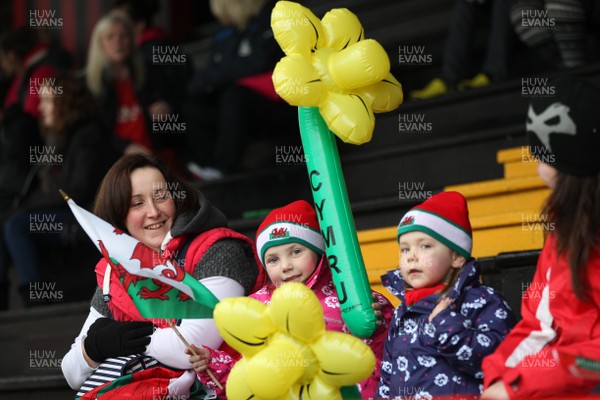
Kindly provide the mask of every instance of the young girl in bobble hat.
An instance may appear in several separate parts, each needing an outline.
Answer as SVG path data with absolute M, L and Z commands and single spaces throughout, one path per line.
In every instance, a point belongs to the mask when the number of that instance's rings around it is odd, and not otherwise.
M 552 228 L 547 237 L 532 281 L 522 299 L 522 319 L 493 354 L 485 359 L 483 365 L 486 389 L 482 398 L 495 399 L 565 398 L 596 392 L 600 382 L 600 375 L 585 368 L 586 364 L 595 364 L 597 370 L 600 353 L 600 160 L 597 153 L 600 146 L 600 88 L 578 78 L 560 78 L 548 84 L 555 89 L 555 96 L 548 98 L 534 98 L 528 107 L 527 127 L 530 150 L 538 160 L 538 175 L 552 189 L 542 213 L 548 216 Z
M 280 286 L 288 282 L 300 282 L 311 288 L 319 300 L 324 312 L 326 330 L 350 333 L 348 328 L 342 319 L 339 301 L 325 253 L 325 245 L 314 208 L 305 200 L 299 200 L 270 212 L 258 228 L 256 239 L 257 253 L 270 279 L 268 284 L 250 296 L 263 302 L 269 304 L 274 291 Z M 371 337 L 363 340 L 374 352 L 377 362 L 372 376 L 359 383 L 359 388 L 362 398 L 367 399 L 375 397 L 375 392 L 379 379 L 379 367 L 381 363 L 381 356 L 389 321 L 394 309 L 383 295 L 373 291 L 373 297 L 377 302 L 374 306 L 381 322 Z M 224 381 L 232 365 L 232 361 L 222 358 L 220 353 L 206 347 L 202 355 L 191 356 L 190 360 L 198 374 L 199 379 L 209 387 L 213 386 L 204 372 L 208 366 L 213 372 L 217 372 L 219 381 Z M 214 361 L 219 361 L 218 366 Z
M 409 211 L 400 221 L 397 235 L 400 251 L 400 268 L 382 276 L 382 283 L 402 301 L 394 313 L 384 349 L 380 381 L 376 395 L 382 398 L 432 398 L 432 396 L 458 394 L 479 395 L 483 389 L 482 359 L 493 352 L 515 323 L 515 317 L 505 300 L 491 288 L 480 284 L 480 265 L 471 257 L 472 235 L 466 199 L 459 192 L 444 192 L 435 195 Z

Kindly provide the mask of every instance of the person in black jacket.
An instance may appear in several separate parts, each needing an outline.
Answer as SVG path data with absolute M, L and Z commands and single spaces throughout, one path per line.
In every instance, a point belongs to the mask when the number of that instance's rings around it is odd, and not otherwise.
M 210 0 L 211 10 L 221 25 L 221 29 L 214 36 L 207 65 L 195 72 L 188 85 L 189 102 L 186 106 L 189 123 L 192 127 L 186 138 L 189 142 L 188 167 L 204 180 L 221 177 L 224 173 L 238 172 L 245 147 L 249 140 L 274 130 L 279 135 L 292 131 L 297 124 L 295 109 L 279 99 L 273 88 L 271 78 L 272 71 L 283 54 L 274 38 L 270 25 L 270 18 L 274 0 Z
M 67 77 L 57 79 L 40 87 L 40 117 L 43 145 L 29 147 L 29 161 L 32 167 L 23 189 L 23 195 L 16 209 L 3 220 L 4 243 L 18 272 L 20 289 L 28 306 L 31 302 L 30 283 L 43 280 L 40 267 L 43 261 L 42 244 L 50 245 L 54 248 L 68 248 L 74 245 L 68 228 L 73 225 L 68 207 L 58 191 L 62 189 L 84 207 L 90 207 L 97 187 L 105 173 L 116 159 L 116 154 L 110 144 L 110 134 L 96 114 L 95 102 L 83 82 L 74 78 Z M 0 261 L 0 270 L 8 270 L 8 260 Z
M 145 111 L 151 125 L 151 132 L 156 155 L 172 167 L 180 174 L 186 174 L 180 159 L 186 148 L 184 137 L 189 134 L 186 127 L 186 122 L 183 117 L 182 108 L 185 98 L 185 87 L 192 71 L 189 56 L 183 52 L 178 44 L 174 43 L 168 33 L 161 27 L 154 23 L 154 17 L 161 9 L 159 0 L 111 0 L 111 13 L 123 15 L 130 19 L 132 24 L 135 42 L 135 46 L 143 64 L 145 77 L 140 94 L 147 106 Z

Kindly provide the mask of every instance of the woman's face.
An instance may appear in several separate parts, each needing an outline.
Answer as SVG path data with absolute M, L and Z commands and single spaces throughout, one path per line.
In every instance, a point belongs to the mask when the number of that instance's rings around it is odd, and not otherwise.
M 101 47 L 107 59 L 113 63 L 124 63 L 131 55 L 132 44 L 127 33 L 126 27 L 122 23 L 114 22 L 101 37 Z
M 167 182 L 159 170 L 150 166 L 135 169 L 130 175 L 131 183 L 131 196 L 129 210 L 126 217 L 125 225 L 129 233 L 138 240 L 156 251 L 160 251 L 161 245 L 166 235 L 171 229 L 175 216 L 176 211 L 175 204 L 167 187 Z
M 40 116 L 42 124 L 47 127 L 51 127 L 54 126 L 55 120 L 55 98 L 52 94 L 51 88 L 48 86 L 42 86 L 39 94 L 40 102 L 38 108 L 40 112 Z

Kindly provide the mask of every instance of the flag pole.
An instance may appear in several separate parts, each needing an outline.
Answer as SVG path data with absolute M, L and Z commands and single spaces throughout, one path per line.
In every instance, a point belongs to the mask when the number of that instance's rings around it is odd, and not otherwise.
M 197 356 L 198 355 L 193 348 L 187 341 L 179 331 L 170 319 L 166 319 L 167 322 L 172 329 L 175 333 L 180 339 L 183 342 L 187 349 L 189 349 L 192 354 Z M 209 376 L 212 380 L 218 387 L 219 389 L 223 390 L 222 386 L 210 370 L 210 369 L 207 365 L 207 369 L 206 371 Z
M 68 202 L 70 200 L 70 196 L 67 194 L 61 189 L 59 189 L 59 191 L 64 200 Z

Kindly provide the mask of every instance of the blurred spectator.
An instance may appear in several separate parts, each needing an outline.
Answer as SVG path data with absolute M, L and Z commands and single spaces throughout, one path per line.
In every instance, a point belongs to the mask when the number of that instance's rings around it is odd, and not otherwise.
M 600 2 L 596 0 L 512 0 L 511 21 L 515 30 L 522 42 L 535 51 L 544 62 L 548 63 L 552 69 L 559 69 L 577 67 L 586 64 L 586 35 L 589 30 L 588 25 L 590 21 L 600 16 Z
M 23 295 L 25 305 L 30 305 L 28 293 L 29 283 L 43 280 L 40 269 L 43 258 L 40 245 L 44 243 L 55 249 L 60 248 L 66 249 L 74 246 L 71 226 L 76 226 L 66 203 L 58 192 L 60 187 L 84 207 L 90 207 L 98 185 L 106 172 L 116 159 L 116 155 L 110 144 L 109 134 L 96 113 L 96 105 L 84 82 L 73 78 L 60 78 L 41 85 L 39 109 L 42 131 L 43 145 L 36 146 L 29 156 L 29 160 L 33 167 L 28 176 L 17 209 L 2 217 L 4 237 L 3 241 L 18 271 L 20 291 Z M 0 260 L 0 276 L 5 278 L 11 261 L 6 257 Z
M 444 49 L 441 76 L 432 80 L 425 88 L 411 92 L 410 97 L 414 99 L 425 99 L 444 94 L 456 89 L 461 90 L 486 86 L 494 82 L 505 80 L 507 76 L 507 65 L 509 48 L 512 37 L 512 30 L 509 17 L 510 9 L 510 0 L 457 0 Z M 472 55 L 472 43 L 476 36 L 476 30 L 480 21 L 487 21 L 489 28 L 484 59 L 479 71 L 473 78 L 468 78 L 471 67 L 470 62 Z
M 13 208 L 21 194 L 31 168 L 29 160 L 30 149 L 41 143 L 37 121 L 39 98 L 39 90 L 42 83 L 53 78 L 57 70 L 48 60 L 48 47 L 39 41 L 36 31 L 22 27 L 6 32 L 0 39 L 0 66 L 9 83 L 0 113 L 0 220 Z M 7 308 L 8 284 L 7 271 L 0 267 L 0 309 Z M 0 264 L 8 258 L 8 251 L 4 245 L 0 228 Z
M 136 46 L 140 51 L 143 59 L 146 64 L 152 64 L 153 47 L 157 45 L 166 45 L 170 42 L 167 34 L 164 29 L 154 24 L 153 19 L 155 14 L 161 9 L 158 0 L 113 0 L 112 5 L 112 13 L 122 13 L 132 20 Z
M 121 154 L 139 153 L 148 154 L 155 154 L 173 167 L 177 167 L 175 157 L 171 156 L 173 148 L 172 144 L 162 132 L 153 130 L 153 119 L 166 120 L 172 110 L 170 104 L 162 98 L 158 98 L 155 88 L 159 82 L 150 78 L 139 53 L 135 47 L 133 28 L 129 19 L 121 13 L 109 13 L 98 22 L 93 31 L 89 47 L 88 60 L 85 70 L 88 88 L 96 99 L 105 124 L 112 130 L 114 147 Z
M 58 71 L 56 65 L 50 61 L 53 57 L 48 44 L 41 41 L 38 32 L 27 27 L 21 27 L 5 34 L 0 41 L 0 56 L 2 68 L 5 74 L 13 79 L 6 95 L 3 108 L 4 114 L 9 113 L 8 109 L 16 106 L 26 113 L 37 118 L 39 114 L 38 108 L 39 100 L 39 88 L 43 82 L 56 76 Z
M 107 14 L 95 25 L 89 45 L 87 64 L 85 68 L 87 86 L 97 102 L 106 124 L 114 133 L 113 143 L 118 151 L 124 154 L 139 152 L 151 155 L 153 145 L 145 112 L 150 104 L 142 92 L 145 80 L 144 67 L 141 58 L 134 48 L 133 29 L 130 22 L 126 17 L 116 14 Z
M 238 172 L 244 149 L 250 138 L 255 139 L 270 129 L 281 134 L 296 127 L 295 110 L 279 99 L 274 91 L 271 79 L 272 70 L 283 54 L 273 36 L 270 24 L 270 14 L 275 1 L 269 0 L 210 0 L 211 11 L 222 26 L 213 39 L 208 65 L 195 73 L 188 86 L 191 98 L 186 107 L 187 120 L 192 124 L 191 134 L 187 135 L 188 143 L 188 168 L 203 180 L 217 179 L 225 173 Z
M 147 111 L 152 121 L 157 120 L 163 122 L 169 120 L 166 114 L 170 114 L 176 116 L 179 122 L 183 103 L 185 99 L 185 86 L 191 74 L 191 67 L 187 55 L 182 53 L 179 46 L 174 45 L 165 30 L 154 23 L 153 18 L 160 10 L 159 0 L 113 0 L 111 13 L 120 13 L 128 17 L 132 22 L 136 46 L 144 64 L 146 80 L 149 84 L 145 85 L 144 90 L 150 104 Z M 168 129 L 168 123 L 160 136 L 154 140 L 160 139 L 161 147 L 175 147 L 180 154 L 183 150 L 184 146 L 181 136 L 188 132 L 173 132 L 175 129 Z M 161 158 L 172 158 L 176 155 L 156 149 L 160 154 Z M 172 159 L 169 164 L 176 164 Z

